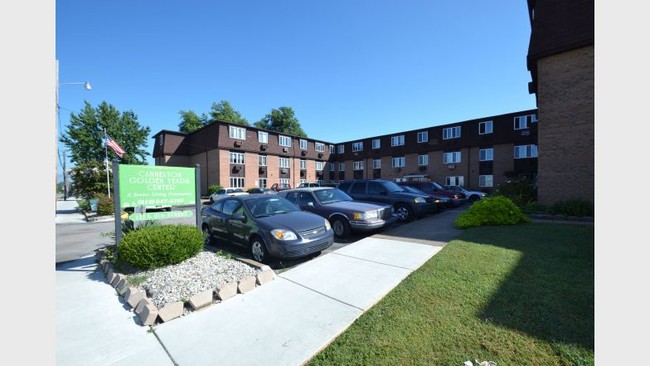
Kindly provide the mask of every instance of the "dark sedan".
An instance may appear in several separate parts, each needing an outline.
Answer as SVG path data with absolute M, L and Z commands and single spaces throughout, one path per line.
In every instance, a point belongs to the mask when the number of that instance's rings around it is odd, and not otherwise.
M 383 228 L 399 220 L 399 216 L 393 212 L 392 205 L 386 204 L 355 201 L 343 191 L 330 187 L 317 187 L 313 188 L 300 188 L 279 192 L 278 195 L 286 198 L 303 210 L 315 213 L 329 220 L 336 236 L 342 238 L 346 237 L 353 231 L 364 232 Z
M 202 229 L 205 236 L 206 244 L 210 244 L 214 241 L 225 241 L 249 248 L 252 258 L 259 262 L 268 263 L 270 257 L 284 259 L 305 257 L 319 252 L 330 247 L 333 243 L 334 234 L 328 221 L 320 216 L 312 213 L 303 211 L 284 198 L 274 195 L 255 194 L 225 197 L 208 206 L 202 207 Z

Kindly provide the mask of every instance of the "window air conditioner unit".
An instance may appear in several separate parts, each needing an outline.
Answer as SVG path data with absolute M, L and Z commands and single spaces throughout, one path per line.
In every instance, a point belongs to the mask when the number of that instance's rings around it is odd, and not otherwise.
M 287 151 L 288 153 L 288 148 L 287 147 L 283 147 L 282 151 L 286 153 Z
M 235 141 L 234 144 L 235 147 L 240 147 L 242 146 L 242 142 L 240 141 Z
M 260 147 L 260 150 L 265 151 L 266 151 L 267 147 L 267 146 L 266 144 L 262 144 Z
M 447 166 L 449 170 L 455 169 L 455 164 L 448 164 Z

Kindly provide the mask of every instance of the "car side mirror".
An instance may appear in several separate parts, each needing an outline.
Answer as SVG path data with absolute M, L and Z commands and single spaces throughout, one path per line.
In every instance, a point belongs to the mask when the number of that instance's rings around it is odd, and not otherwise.
M 239 213 L 233 213 L 231 216 L 231 220 L 243 222 L 246 222 L 247 220 L 245 216 L 243 214 Z
M 313 207 L 311 208 L 315 207 L 314 202 L 308 202 L 307 205 L 309 207 Z

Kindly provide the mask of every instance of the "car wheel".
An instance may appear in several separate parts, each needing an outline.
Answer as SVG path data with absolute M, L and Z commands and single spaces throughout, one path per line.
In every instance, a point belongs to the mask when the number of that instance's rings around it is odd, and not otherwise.
M 268 252 L 264 243 L 260 237 L 254 237 L 251 242 L 251 255 L 254 260 L 261 263 L 268 263 Z
M 476 195 L 473 195 L 469 197 L 469 202 L 473 203 L 474 202 L 478 201 L 479 199 L 480 198 Z
M 209 226 L 204 224 L 202 228 L 202 230 L 204 238 L 204 245 L 212 245 L 214 244 L 214 240 L 210 229 Z
M 209 198 L 209 203 L 212 204 L 214 203 L 214 201 L 212 197 Z
M 348 222 L 345 220 L 341 218 L 336 218 L 331 221 L 331 225 L 333 230 L 336 237 L 343 238 L 347 237 L 350 233 L 351 232 L 351 228 Z
M 408 206 L 403 204 L 399 204 L 395 206 L 395 211 L 398 215 L 401 221 L 405 222 L 409 222 L 413 220 L 414 216 L 412 209 Z

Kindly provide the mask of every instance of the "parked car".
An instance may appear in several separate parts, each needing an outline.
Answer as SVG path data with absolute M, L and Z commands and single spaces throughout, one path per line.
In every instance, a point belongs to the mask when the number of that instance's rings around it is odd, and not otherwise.
M 249 248 L 252 258 L 260 263 L 267 263 L 272 258 L 287 259 L 305 257 L 319 252 L 330 247 L 333 243 L 334 233 L 328 221 L 322 217 L 313 213 L 301 210 L 296 206 L 284 198 L 277 195 L 254 194 L 225 197 L 208 206 L 204 206 L 201 211 L 202 221 L 202 228 L 206 242 L 209 246 L 214 241 L 224 241 Z
M 303 182 L 305 183 L 300 183 L 298 187 L 297 188 L 315 187 L 320 187 L 321 185 L 320 183 L 316 182 Z
M 395 214 L 392 205 L 357 201 L 339 189 L 330 187 L 317 187 L 315 188 L 300 188 L 279 192 L 278 195 L 287 199 L 303 210 L 312 212 L 328 219 L 337 237 L 344 238 L 354 231 L 359 232 L 365 232 L 384 228 L 399 220 L 399 216 Z
M 437 209 L 432 197 L 408 192 L 392 181 L 381 179 L 366 179 L 341 182 L 337 188 L 343 191 L 357 201 L 367 201 L 391 204 L 402 221 L 408 222 L 421 217 L 428 213 L 436 212 Z
M 269 188 L 251 188 L 246 191 L 246 192 L 250 194 L 277 194 L 277 192 Z
M 468 190 L 461 186 L 457 186 L 446 185 L 442 186 L 447 190 L 449 191 L 462 193 L 466 196 L 468 201 L 470 202 L 474 202 L 481 199 L 488 197 L 489 195 L 488 193 L 480 191 Z
M 453 204 L 452 199 L 445 195 L 437 193 L 426 193 L 416 188 L 407 185 L 403 185 L 402 188 L 409 192 L 424 195 L 431 196 L 436 204 L 437 212 L 439 212 L 446 208 L 451 207 Z
M 277 192 L 284 190 L 290 189 L 292 188 L 291 185 L 287 184 L 283 184 L 275 183 L 269 188 Z
M 241 188 L 223 188 L 216 191 L 212 194 L 210 195 L 209 202 L 212 203 L 216 202 L 219 199 L 227 196 L 244 195 L 249 194 L 246 192 Z
M 452 205 L 449 207 L 457 207 L 467 202 L 467 198 L 463 193 L 453 192 L 444 189 L 442 185 L 434 181 L 409 181 L 405 182 L 400 182 L 399 185 L 404 186 L 410 186 L 418 189 L 428 194 L 435 193 L 445 195 L 452 199 Z

